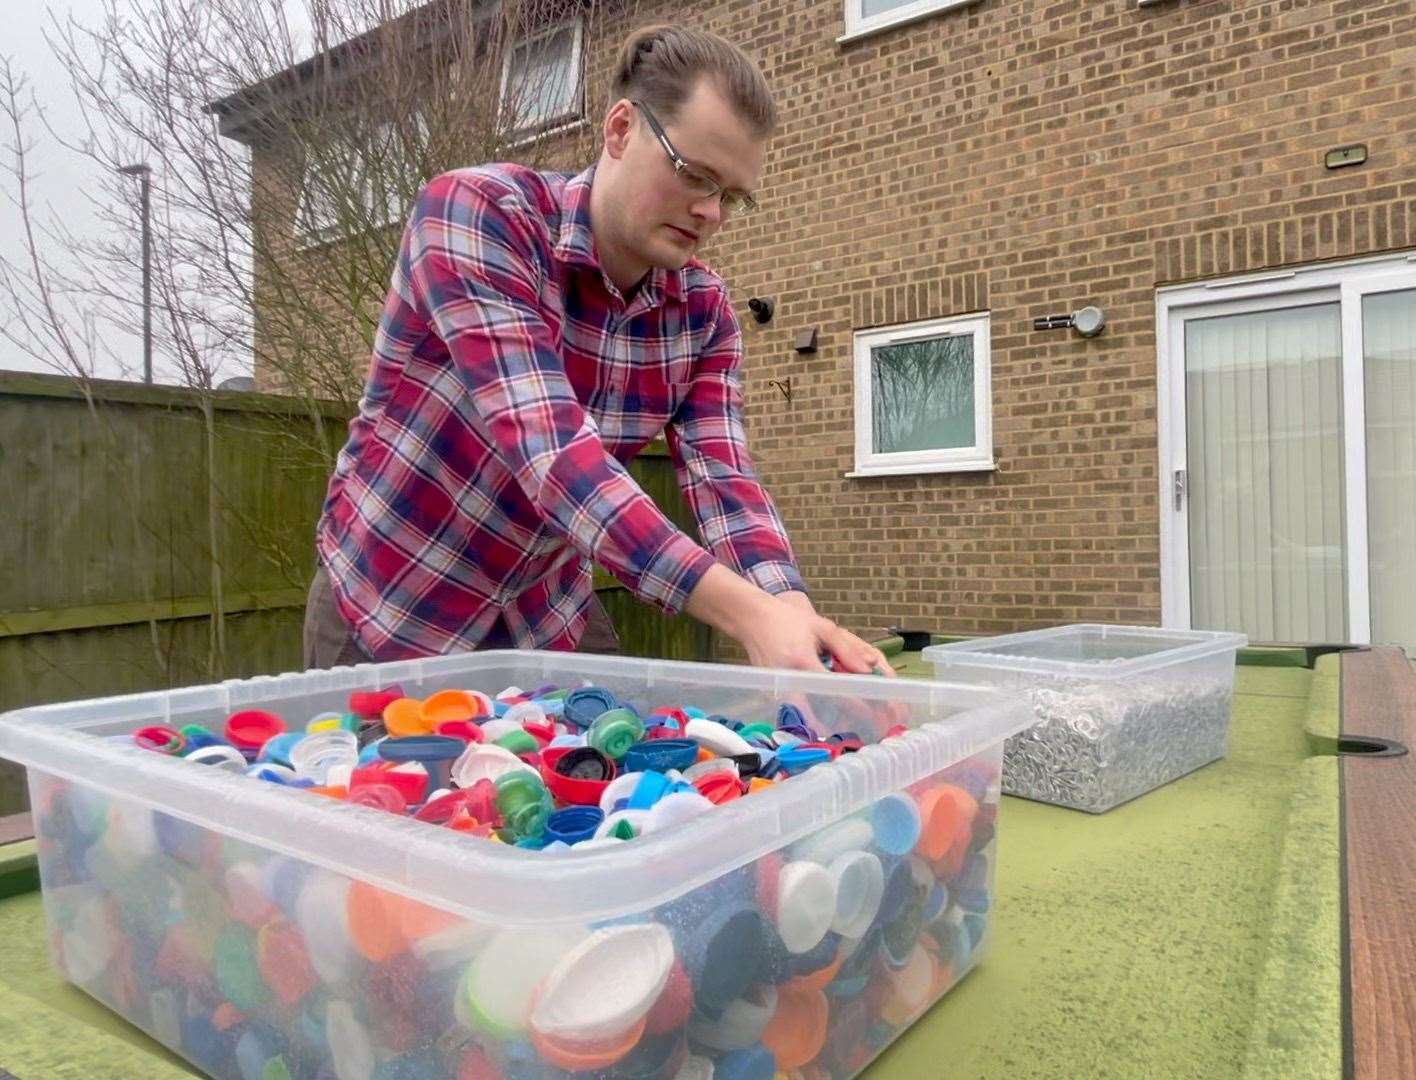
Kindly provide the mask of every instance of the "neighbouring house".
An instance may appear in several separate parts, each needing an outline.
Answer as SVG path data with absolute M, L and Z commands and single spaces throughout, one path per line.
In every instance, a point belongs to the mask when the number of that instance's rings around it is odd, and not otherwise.
M 1035 0 L 704 0 L 695 3 L 571 4 L 504 55 L 504 86 L 520 71 L 563 72 L 556 89 L 516 113 L 527 145 L 552 146 L 567 165 L 589 161 L 610 55 L 630 26 L 655 19 L 688 20 L 736 40 L 759 60 L 777 92 L 783 121 L 770 155 L 758 214 L 731 225 L 705 255 L 732 285 L 746 333 L 745 392 L 755 458 L 784 515 L 818 606 L 844 622 L 984 633 L 1083 620 L 1242 630 L 1258 641 L 1392 641 L 1416 648 L 1416 18 L 1409 0 L 1106 0 L 1091 4 Z M 217 105 L 228 133 L 261 146 L 239 95 Z M 764 326 L 749 316 L 748 298 L 772 298 L 776 313 Z

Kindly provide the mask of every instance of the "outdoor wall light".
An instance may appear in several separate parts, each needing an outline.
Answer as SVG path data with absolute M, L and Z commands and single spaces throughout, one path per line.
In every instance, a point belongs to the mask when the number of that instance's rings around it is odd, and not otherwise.
M 769 297 L 764 298 L 752 297 L 748 299 L 748 306 L 757 324 L 767 324 L 772 318 L 775 305 L 773 300 Z
M 1033 329 L 1037 331 L 1070 328 L 1075 330 L 1082 337 L 1089 338 L 1098 335 L 1105 327 L 1105 314 L 1101 308 L 1094 306 L 1086 306 L 1068 315 L 1052 315 L 1035 318 L 1033 322 Z

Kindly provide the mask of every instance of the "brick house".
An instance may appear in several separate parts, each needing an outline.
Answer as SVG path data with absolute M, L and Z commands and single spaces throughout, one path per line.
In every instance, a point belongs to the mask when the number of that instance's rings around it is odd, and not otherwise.
M 573 13 L 533 46 L 570 72 L 576 87 L 539 119 L 572 160 L 589 160 L 609 55 L 632 23 L 684 17 L 739 42 L 759 60 L 777 92 L 783 122 L 768 159 L 758 214 L 730 225 L 705 255 L 733 286 L 746 334 L 745 394 L 756 462 L 786 519 L 803 570 L 822 611 L 853 626 L 903 625 L 955 632 L 992 632 L 1083 620 L 1241 629 L 1258 641 L 1416 641 L 1416 286 L 1416 11 L 1407 0 L 1108 0 L 1090 4 L 1022 0 L 702 0 L 691 5 L 607 5 L 593 32 Z M 776 314 L 763 326 L 748 315 L 749 297 L 772 297 Z

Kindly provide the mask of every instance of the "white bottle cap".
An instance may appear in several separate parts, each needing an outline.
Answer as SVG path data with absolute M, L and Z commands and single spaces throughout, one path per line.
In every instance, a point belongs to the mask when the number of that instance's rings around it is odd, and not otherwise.
M 807 952 L 819 944 L 829 930 L 836 915 L 837 899 L 836 882 L 827 869 L 815 862 L 797 861 L 782 865 L 778 881 L 776 925 L 783 944 L 790 953 L 799 954 Z
M 597 931 L 563 956 L 541 985 L 539 1000 L 531 1016 L 531 1026 L 546 1038 L 582 1043 L 614 1040 L 632 1029 L 648 1012 L 664 990 L 674 962 L 674 944 L 666 927 L 653 923 L 610 926 Z

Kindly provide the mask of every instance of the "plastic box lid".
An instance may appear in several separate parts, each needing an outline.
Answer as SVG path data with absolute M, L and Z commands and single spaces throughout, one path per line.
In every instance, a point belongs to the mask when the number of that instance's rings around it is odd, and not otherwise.
M 1019 674 L 1110 680 L 1127 678 L 1194 660 L 1236 651 L 1249 640 L 1243 633 L 1097 624 L 1072 624 L 1035 631 L 929 646 L 922 651 L 922 657 L 935 665 L 936 670 L 985 668 Z
M 717 664 L 644 660 L 528 650 L 482 652 L 240 680 L 211 685 L 27 708 L 0 715 L 0 755 L 100 791 L 474 919 L 521 925 L 604 919 L 636 914 L 697 887 L 1005 739 L 1033 721 L 1021 696 L 935 681 L 808 673 Z M 678 700 L 723 713 L 790 700 L 807 703 L 819 716 L 887 704 L 899 710 L 910 730 L 667 831 L 617 847 L 549 854 L 496 844 L 367 807 L 327 799 L 147 751 L 111 737 L 147 724 L 217 723 L 235 710 L 259 707 L 299 709 L 292 721 L 341 704 L 351 690 L 401 685 L 408 694 L 447 687 L 604 685 L 620 694 Z

